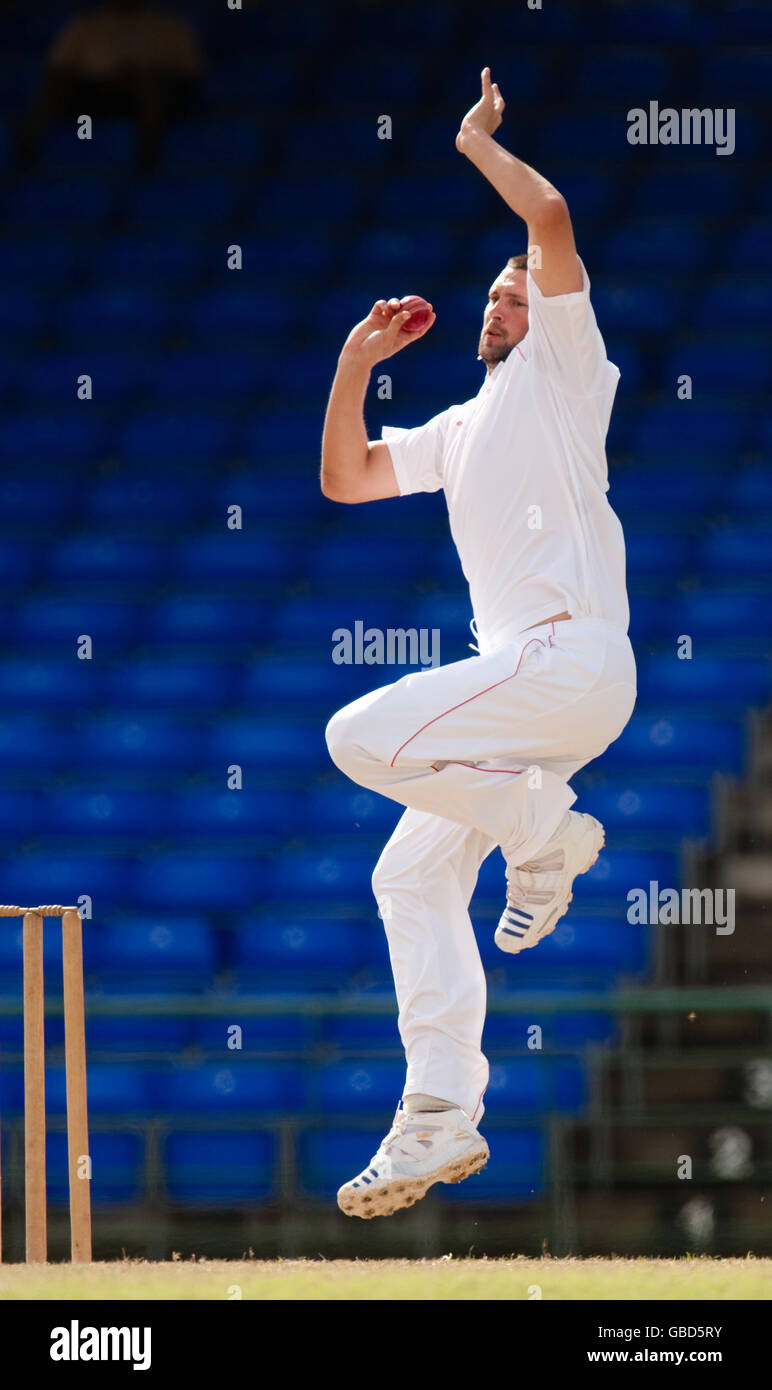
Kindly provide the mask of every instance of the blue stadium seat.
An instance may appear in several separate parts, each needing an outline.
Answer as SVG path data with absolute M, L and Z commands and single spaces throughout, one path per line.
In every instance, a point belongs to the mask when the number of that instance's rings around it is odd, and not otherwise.
M 367 1014 L 353 1012 L 337 1015 L 329 1015 L 323 1019 L 323 1042 L 331 1047 L 355 1051 L 359 1057 L 363 1054 L 370 1056 L 386 1049 L 402 1054 L 402 1046 L 397 1023 L 397 1012 L 396 1007 L 391 1015 Z M 385 938 L 381 938 L 385 956 L 386 952 Z
M 734 721 L 669 715 L 665 716 L 634 715 L 620 737 L 603 755 L 604 770 L 621 766 L 642 767 L 649 773 L 685 768 L 694 771 L 700 768 L 731 773 L 741 773 L 745 763 L 745 736 L 743 728 Z
M 278 896 L 297 895 L 306 901 L 317 896 L 326 899 L 361 899 L 372 906 L 371 875 L 375 865 L 373 857 L 368 854 L 355 855 L 349 852 L 327 852 L 320 846 L 312 850 L 287 852 L 277 865 L 273 891 Z
M 258 231 L 246 237 L 239 236 L 238 243 L 242 252 L 242 268 L 239 273 L 241 281 L 258 283 L 264 278 L 269 280 L 276 275 L 292 275 L 298 283 L 305 278 L 317 279 L 327 274 L 336 258 L 338 247 L 334 237 L 328 236 L 323 228 L 312 232 L 287 228 L 279 239 Z M 284 360 L 274 357 L 274 362 L 286 376 L 286 366 Z M 314 299 L 319 286 L 314 282 Z
M 100 482 L 94 487 L 90 501 L 91 516 L 97 518 L 140 520 L 160 518 L 172 512 L 178 521 L 187 519 L 203 508 L 204 489 L 202 481 L 190 480 L 183 484 L 178 478 L 159 477 L 148 472 L 144 475 L 132 473 Z M 141 419 L 135 427 L 134 443 L 138 433 L 143 444 L 147 445 L 150 441 L 143 433 L 143 423 Z M 163 457 L 161 429 L 156 437 L 158 441 L 155 457 L 159 459 Z
M 89 1147 L 92 1164 L 92 1174 L 90 1186 L 92 1204 L 98 1208 L 138 1202 L 143 1197 L 145 1186 L 145 1137 L 134 1132 L 105 1132 L 95 1131 L 89 1137 Z M 48 1198 L 53 1206 L 65 1206 L 69 1200 L 67 1137 L 63 1131 L 48 1134 L 46 1145 Z
M 378 224 L 372 231 L 364 233 L 359 237 L 349 263 L 354 270 L 370 270 L 374 278 L 374 298 L 380 297 L 376 281 L 384 286 L 383 295 L 389 295 L 388 284 L 397 279 L 408 281 L 417 279 L 425 270 L 437 275 L 447 272 L 456 258 L 457 246 L 450 234 L 442 230 L 435 232 L 432 228 L 417 229 L 390 225 L 379 217 Z M 393 291 L 400 296 L 413 291 L 398 287 Z
M 647 450 L 663 449 L 672 453 L 680 447 L 686 450 L 698 451 L 702 448 L 712 452 L 723 450 L 728 455 L 739 452 L 748 432 L 747 413 L 693 400 L 658 404 L 651 407 L 644 413 L 634 436 L 636 449 Z
M 637 93 L 645 93 L 645 99 L 641 96 L 639 104 L 647 105 L 649 100 L 658 97 L 663 98 L 667 93 L 670 74 L 667 62 L 659 52 L 636 46 L 632 48 L 607 49 L 579 59 L 573 71 L 573 95 L 580 104 L 588 98 L 595 100 L 600 92 L 608 102 L 619 97 L 629 98 L 632 106 Z
M 362 194 L 358 180 L 348 175 L 315 175 L 300 179 L 293 173 L 286 173 L 263 185 L 255 207 L 256 225 L 262 229 L 266 214 L 270 215 L 271 224 L 289 223 L 295 228 L 302 226 L 309 228 L 332 224 L 351 224 L 358 214 L 361 206 Z M 329 146 L 325 141 L 325 159 L 329 159 Z
M 199 225 L 229 224 L 241 199 L 239 184 L 220 177 L 172 178 L 167 175 L 136 186 L 130 195 L 128 210 L 129 225 L 186 226 L 192 222 Z
M 737 472 L 729 485 L 729 501 L 732 512 L 746 514 L 772 513 L 772 472 L 767 465 L 760 465 Z
M 363 1115 L 372 1112 L 393 1112 L 399 1102 L 405 1083 L 405 1061 L 369 1059 L 356 1059 L 321 1065 L 315 1069 L 312 1082 L 313 1089 L 311 1097 L 313 1108 L 326 1115 L 343 1114 L 350 1111 Z
M 63 301 L 58 314 L 59 329 L 65 342 L 98 344 L 100 348 L 111 345 L 122 346 L 131 341 L 156 344 L 168 328 L 171 312 L 171 302 L 158 291 L 152 293 L 143 291 L 136 286 L 124 285 L 119 281 L 111 287 L 105 286 L 77 291 Z
M 762 266 L 765 248 L 769 246 L 772 235 L 772 217 L 767 216 L 744 219 L 742 224 L 734 230 L 728 242 L 726 265 L 741 273 L 746 266 Z M 738 280 L 735 287 L 736 293 L 742 297 L 743 305 L 747 299 L 747 307 L 744 311 L 749 315 L 753 313 L 753 293 L 755 286 L 759 281 L 759 276 L 754 274 L 750 281 Z
M 768 661 L 762 657 L 756 659 L 736 657 L 716 658 L 698 656 L 690 660 L 675 660 L 671 657 L 658 657 L 643 666 L 639 679 L 639 697 L 648 703 L 671 707 L 680 703 L 688 705 L 711 701 L 741 707 L 750 705 L 765 706 L 771 695 L 772 675 Z
M 23 372 L 18 373 L 22 399 L 59 407 L 64 403 L 74 402 L 81 378 L 87 374 L 91 379 L 92 400 L 100 406 L 129 401 L 138 395 L 148 374 L 149 367 L 138 354 L 104 351 L 95 348 L 75 354 L 71 351 L 40 357 L 26 364 Z M 88 406 L 79 401 L 77 409 L 88 410 Z
M 132 284 L 142 291 L 154 284 L 160 289 L 171 286 L 184 287 L 201 278 L 216 264 L 209 241 L 197 238 L 192 227 L 191 235 L 184 240 L 139 234 L 112 237 L 101 247 L 98 262 L 90 267 L 92 284 L 100 284 L 107 289 Z
M 87 1019 L 86 1032 L 86 1043 L 89 1062 L 97 1059 L 97 1054 L 113 1059 L 119 1054 L 125 1057 L 133 1054 L 164 1053 L 176 1059 L 183 1051 L 196 1045 L 195 1021 L 189 1017 L 168 1017 L 149 1014 L 138 1004 L 135 1015 L 94 1016 L 93 1011 Z M 136 977 L 122 972 L 118 984 L 119 993 L 129 992 Z M 153 992 L 164 992 L 170 985 L 169 976 L 153 977 Z M 117 981 L 108 972 L 101 978 L 108 992 Z M 180 977 L 175 975 L 172 981 L 177 989 L 180 985 Z M 147 965 L 143 964 L 142 968 L 146 973 Z
M 276 1161 L 276 1141 L 273 1135 L 247 1132 L 224 1133 L 219 1131 L 202 1133 L 176 1132 L 166 1136 L 163 1153 L 165 1198 L 173 1204 L 192 1204 L 198 1206 L 244 1206 L 264 1200 L 273 1193 Z
M 151 972 L 200 971 L 204 978 L 210 978 L 216 964 L 215 942 L 207 919 L 202 913 L 177 914 L 164 912 L 161 916 L 144 915 L 124 918 L 91 932 L 89 966 L 99 970 L 129 971 L 144 970 Z
M 683 272 L 694 276 L 706 267 L 713 253 L 709 236 L 704 227 L 690 224 L 688 237 L 683 237 L 683 219 L 660 216 L 641 218 L 615 224 L 603 239 L 597 253 L 597 263 L 603 267 L 604 272 L 623 272 L 629 275 L 652 272 L 655 267 L 665 266 L 670 275 Z
M 618 367 L 620 374 L 620 399 L 627 393 L 634 394 L 641 390 L 645 382 L 646 368 L 642 351 L 628 340 L 622 339 L 613 334 L 605 337 L 606 350 L 609 361 Z
M 756 51 L 752 49 L 736 50 L 713 52 L 704 58 L 700 77 L 702 94 L 721 106 L 726 100 L 741 107 L 754 99 L 767 100 L 769 95 L 769 55 L 763 49 Z
M 206 399 L 214 409 L 254 400 L 256 394 L 261 388 L 261 365 L 264 359 L 244 352 L 208 351 L 197 349 L 177 353 L 161 360 L 154 371 L 152 379 L 152 393 L 159 405 L 180 400 L 199 402 Z
M 658 210 L 664 211 L 671 217 L 677 215 L 692 217 L 696 207 L 721 206 L 722 214 L 728 216 L 737 211 L 741 197 L 742 185 L 739 178 L 725 168 L 701 166 L 690 170 L 686 177 L 683 170 L 660 168 L 642 173 L 634 182 L 630 210 L 633 215 L 644 217 Z M 648 100 L 640 105 L 648 107 Z M 726 162 L 718 159 L 718 166 Z
M 169 816 L 169 793 L 138 791 L 109 786 L 102 788 L 97 786 L 72 788 L 64 792 L 52 793 L 46 800 L 44 811 L 48 833 L 79 834 L 94 836 L 118 836 L 129 835 L 145 837 L 150 826 L 167 825 Z
M 125 858 L 110 857 L 95 849 L 93 854 L 88 855 L 72 850 L 41 850 L 33 840 L 33 849 L 24 845 L 16 846 L 13 860 L 6 859 L 0 868 L 5 893 L 9 902 L 22 904 L 36 902 L 77 904 L 79 896 L 88 895 L 106 913 L 129 901 L 133 874 L 131 866 Z M 57 949 L 61 956 L 61 933 L 54 930 L 51 934 L 55 960 Z M 67 765 L 64 757 L 57 759 L 52 751 L 48 766 Z M 71 761 L 74 757 L 69 744 L 65 752 Z M 32 754 L 27 749 L 27 761 L 34 766 Z M 11 761 L 3 747 L 3 756 L 7 763 Z
M 705 575 L 723 574 L 736 578 L 757 576 L 761 578 L 768 578 L 772 553 L 772 530 L 759 530 L 746 526 L 720 528 L 706 536 L 702 542 L 700 556 L 702 571 Z M 772 497 L 772 479 L 768 476 L 768 486 Z
M 7 596 L 23 589 L 29 582 L 33 574 L 38 575 L 40 554 L 39 548 L 32 540 L 26 541 L 11 539 L 1 539 L 0 544 L 0 581 Z
M 165 1115 L 202 1112 L 209 1116 L 228 1114 L 234 1117 L 251 1116 L 257 1113 L 283 1113 L 297 1111 L 303 1107 L 307 1085 L 307 1073 L 301 1066 L 278 1062 L 253 1062 L 239 1056 L 237 1052 L 225 1054 L 222 1061 L 159 1068 L 148 1077 L 153 1109 Z
M 269 659 L 255 663 L 246 669 L 241 695 L 250 708 L 263 704 L 300 707 L 326 711 L 318 714 L 319 720 L 328 718 L 335 709 L 363 694 L 381 679 L 382 667 L 376 676 L 372 667 L 352 664 L 334 664 L 329 658 L 322 663 L 317 660 L 303 661 L 294 659 L 291 651 L 283 655 L 279 651 Z
M 170 832 L 183 835 L 197 834 L 210 836 L 267 835 L 281 836 L 295 834 L 304 822 L 304 807 L 299 793 L 278 789 L 260 791 L 218 789 L 203 791 L 193 789 L 175 794 L 169 808 L 167 824 Z
M 151 1099 L 151 1077 L 146 1067 L 135 1063 L 92 1062 L 88 1070 L 88 1107 L 90 1116 L 122 1114 L 133 1118 L 148 1113 Z M 55 1115 L 64 1115 L 66 1090 L 64 1066 L 52 1065 L 47 1068 L 46 1083 L 46 1099 L 48 1112 Z
M 199 725 L 181 723 L 172 716 L 145 711 L 122 710 L 114 707 L 110 713 L 92 719 L 81 728 L 73 749 L 73 756 L 84 760 L 84 766 L 102 765 L 113 769 L 186 767 L 195 763 L 200 754 L 202 731 Z
M 398 804 L 374 792 L 347 782 L 337 781 L 333 785 L 310 793 L 305 801 L 304 814 L 310 824 L 324 827 L 327 832 L 338 832 L 351 833 L 360 830 L 386 836 L 394 829 L 402 809 Z
M 10 192 L 5 209 L 6 226 L 17 226 L 20 230 L 29 227 L 37 230 L 45 226 L 99 232 L 103 229 L 114 204 L 114 190 L 99 180 L 65 178 L 55 182 L 43 179 L 25 181 Z
M 153 608 L 150 620 L 150 629 L 155 640 L 164 641 L 207 642 L 215 644 L 264 640 L 266 630 L 264 605 L 243 600 L 209 599 L 205 597 L 182 597 L 159 601 Z
M 91 174 L 101 178 L 108 177 L 119 169 L 126 176 L 135 148 L 134 132 L 128 122 L 99 119 L 94 123 L 90 139 L 79 138 L 75 123 L 71 121 L 58 123 L 47 130 L 42 146 L 40 165 L 41 171 L 55 178 L 65 174 L 79 179 Z
M 290 599 L 278 606 L 275 616 L 275 631 L 281 634 L 283 642 L 289 645 L 304 642 L 312 643 L 316 650 L 331 652 L 333 633 L 343 627 L 355 633 L 354 622 L 361 621 L 365 631 L 368 627 L 379 628 L 384 631 L 389 627 L 399 625 L 400 605 L 380 600 L 360 599 L 351 594 L 350 590 L 339 598 L 317 598 L 308 596 Z
M 39 407 L 34 414 L 16 414 L 4 419 L 0 425 L 0 461 L 5 464 L 18 461 L 27 466 L 38 462 L 55 463 L 61 468 L 74 462 L 76 469 L 93 464 L 100 456 L 105 448 L 106 432 L 102 421 L 90 415 L 88 404 L 73 399 L 71 409 L 67 412 L 54 413 L 42 412 Z M 67 384 L 72 398 L 74 391 L 74 381 Z
M 428 567 L 426 542 L 422 540 L 397 537 L 393 538 L 335 534 L 318 540 L 306 555 L 304 567 L 309 578 L 316 580 L 341 577 L 357 582 L 362 576 L 373 573 L 381 575 L 388 581 L 411 580 L 426 573 Z
M 135 417 L 123 431 L 120 446 L 120 456 L 132 468 L 163 460 L 190 461 L 191 465 L 205 466 L 222 462 L 229 452 L 232 433 L 230 421 L 226 414 L 181 411 L 170 414 L 158 411 Z M 183 487 L 176 484 L 182 506 L 189 507 L 190 503 L 185 495 L 189 492 L 195 499 L 198 490 L 191 485 L 192 481 L 188 476 Z
M 42 335 L 50 320 L 51 311 L 47 302 L 31 288 L 21 289 L 13 287 L 4 292 L 0 297 L 0 327 L 5 341 L 11 336 L 16 344 L 31 347 Z
M 369 112 L 365 115 L 359 113 L 340 119 L 330 110 L 316 128 L 310 129 L 307 121 L 293 131 L 289 131 L 285 156 L 291 168 L 317 167 L 319 156 L 319 142 L 323 146 L 325 160 L 334 168 L 339 160 L 341 172 L 371 168 L 376 160 L 389 154 L 392 142 L 378 137 L 378 124 Z
M 755 592 L 706 591 L 680 595 L 673 606 L 671 630 L 709 641 L 746 637 L 765 640 L 772 632 L 772 611 L 766 594 Z
M 11 236 L 0 241 L 0 281 L 3 287 L 3 314 L 13 313 L 14 295 L 25 293 L 17 288 L 26 285 L 31 308 L 38 301 L 41 290 L 58 289 L 72 282 L 83 259 L 83 248 L 73 239 L 57 239 Z
M 664 334 L 669 332 L 680 322 L 685 300 L 685 291 L 679 284 L 668 280 L 664 286 L 659 280 L 660 293 L 652 294 L 651 285 L 644 279 L 636 280 L 624 275 L 620 267 L 620 279 L 606 278 L 603 256 L 599 256 L 594 260 L 598 271 L 597 277 L 590 267 L 591 297 L 599 326 L 603 335 L 614 330 L 629 333 L 633 324 L 637 332 Z
M 491 1064 L 489 1085 L 485 1095 L 486 1109 L 495 1111 L 568 1110 L 580 1109 L 586 1102 L 587 1088 L 584 1068 L 579 1061 L 571 1059 L 557 1059 L 536 1050 L 526 1057 L 501 1059 Z
M 328 754 L 324 743 L 323 730 L 314 724 L 256 716 L 243 715 L 221 720 L 212 730 L 206 745 L 206 751 L 211 762 L 224 768 L 232 761 L 242 761 L 248 768 L 251 764 L 256 770 L 297 768 L 308 769 L 317 765 L 328 766 Z
M 608 985 L 613 983 L 620 973 L 638 975 L 650 968 L 653 948 L 652 931 L 650 925 L 628 923 L 625 915 L 626 893 L 620 897 L 617 911 L 614 916 L 590 917 L 575 912 L 559 923 L 555 931 L 539 945 L 538 952 L 530 951 L 521 954 L 517 959 L 518 978 L 516 988 L 540 987 L 538 978 L 541 972 L 561 967 L 567 971 L 573 987 L 578 973 L 590 972 L 596 984 L 600 974 Z
M 110 478 L 96 484 L 89 501 L 89 514 L 97 520 L 130 521 L 160 520 L 165 516 L 174 516 L 176 521 L 184 521 L 204 510 L 204 482 L 190 478 L 183 485 L 179 478 L 161 477 L 148 473 L 130 473 L 124 477 Z M 163 455 L 160 445 L 155 457 L 160 460 Z M 138 421 L 138 430 L 142 430 L 142 421 Z
M 669 834 L 707 835 L 710 830 L 710 795 L 708 786 L 672 783 L 644 783 L 636 776 L 625 782 L 618 781 L 584 786 L 578 794 L 581 809 L 597 817 L 606 827 L 608 833 L 622 831 L 650 837 L 658 833 Z M 667 670 L 674 664 L 672 658 L 657 658 L 649 661 L 639 672 L 639 690 L 643 698 L 665 694 L 657 680 L 661 667 Z M 573 785 L 578 792 L 576 778 Z
M 131 581 L 147 584 L 155 582 L 164 575 L 167 559 L 165 547 L 161 544 L 134 537 L 87 532 L 80 533 L 59 537 L 49 554 L 49 578 L 60 581 L 79 580 L 96 582 Z
M 689 572 L 692 566 L 693 541 L 691 536 L 683 533 L 633 529 L 628 525 L 625 529 L 625 540 L 628 576 L 670 577 L 681 576 Z M 615 507 L 618 503 L 616 484 L 619 474 L 613 474 L 610 499 Z M 650 487 L 652 479 L 649 473 L 647 480 Z M 642 476 L 639 482 L 645 482 Z
M 230 702 L 235 696 L 240 669 L 211 661 L 204 663 L 152 661 L 147 660 L 133 662 L 107 672 L 107 686 L 112 699 L 128 701 L 133 704 L 180 707 L 185 704 L 190 705 L 195 712 L 208 703 Z
M 292 52 L 270 53 L 270 61 L 260 61 L 258 55 L 267 41 L 264 31 L 258 40 L 259 46 L 249 52 L 249 56 L 237 55 L 224 57 L 209 69 L 205 85 L 205 101 L 220 113 L 230 108 L 241 120 L 246 103 L 255 103 L 258 95 L 262 102 L 270 102 L 278 93 L 287 98 L 296 79 L 297 56 Z M 245 11 L 240 18 L 249 19 Z M 259 17 L 262 22 L 266 16 L 261 13 Z M 304 12 L 310 16 L 311 10 Z
M 733 335 L 724 328 L 720 338 L 713 342 L 685 343 L 671 349 L 664 358 L 663 377 L 676 382 L 683 373 L 691 376 L 694 398 L 705 400 L 720 394 L 739 393 L 754 395 L 767 389 L 772 383 L 772 368 L 761 344 L 740 335 Z M 725 325 L 731 322 L 731 317 L 724 313 L 716 316 L 716 320 Z M 772 292 L 768 298 L 768 308 L 772 314 Z
M 197 174 L 203 169 L 218 171 L 231 168 L 242 175 L 249 165 L 255 165 L 261 150 L 262 138 L 256 122 L 249 120 L 210 121 L 202 122 L 180 122 L 171 127 L 165 139 L 162 158 L 162 168 L 165 175 L 177 175 L 183 172 Z
M 708 467 L 704 458 L 701 466 L 692 467 L 687 456 L 682 457 L 677 466 L 655 448 L 650 440 L 667 437 L 668 409 L 662 406 L 663 420 L 652 421 L 648 426 L 645 416 L 638 428 L 638 437 L 647 440 L 636 451 L 636 466 L 611 469 L 609 499 L 627 527 L 638 522 L 640 513 L 651 513 L 685 518 L 716 509 L 722 501 L 726 488 L 726 481 L 722 474 Z M 672 543 L 674 556 L 680 556 L 680 547 L 689 544 L 676 534 L 652 531 L 648 542 L 631 541 L 632 554 L 639 543 L 649 550 Z M 666 552 L 662 557 L 663 565 L 666 560 Z M 682 403 L 690 409 L 692 403 Z
M 720 279 L 707 287 L 696 307 L 695 323 L 700 328 L 714 331 L 720 329 L 722 336 L 720 341 L 707 348 L 701 344 L 695 345 L 714 354 L 716 362 L 716 375 L 727 366 L 732 367 L 733 350 L 725 342 L 724 331 L 727 326 L 767 329 L 772 313 L 772 280 L 754 276 L 752 280 L 737 277 Z M 764 344 L 750 339 L 745 357 L 750 356 L 754 347 L 761 364 L 765 364 Z M 743 259 L 730 260 L 729 264 L 739 267 L 753 259 L 753 247 L 748 247 L 741 252 Z M 772 226 L 766 224 L 766 237 L 772 236 Z M 752 379 L 747 388 L 752 387 Z
M 253 480 L 254 486 L 261 486 L 265 502 L 265 515 L 281 514 L 289 510 L 290 497 L 294 496 L 294 513 L 320 510 L 322 505 L 329 506 L 323 499 L 315 471 L 308 470 L 308 464 L 319 452 L 321 423 L 319 411 L 296 406 L 290 428 L 286 412 L 264 413 L 248 424 L 243 435 L 243 450 L 248 463 L 264 471 L 283 456 L 295 454 L 305 461 L 307 471 L 302 478 L 287 476 L 280 480 L 274 473 L 264 473 L 263 478 Z M 276 492 L 276 502 L 272 502 L 273 493 L 269 491 L 269 485 Z
M 612 1013 L 603 1011 L 581 1012 L 569 1009 L 565 1012 L 545 1014 L 541 1023 L 541 1055 L 548 1055 L 557 1050 L 583 1050 L 588 1042 L 610 1042 L 615 1038 L 616 1026 Z M 486 1019 L 483 1037 L 483 1048 L 492 1064 L 507 1063 L 510 1057 L 503 1055 L 515 1049 L 527 1049 L 532 1025 L 532 1010 L 525 1011 L 520 1016 L 490 1011 Z
M 604 15 L 604 22 L 612 39 L 635 43 L 653 43 L 686 42 L 690 44 L 709 43 L 715 39 L 717 31 L 717 17 L 703 9 L 699 15 L 699 22 L 695 24 L 695 13 L 690 0 L 626 0 L 625 6 L 611 6 Z
M 248 339 L 251 346 L 263 336 L 293 329 L 299 310 L 291 295 L 274 290 L 255 290 L 241 285 L 234 271 L 224 287 L 203 292 L 186 310 L 186 330 L 195 340 L 199 340 L 209 348 L 221 345 L 225 350 Z
M 231 580 L 279 579 L 297 572 L 301 551 L 299 543 L 273 535 L 265 530 L 256 530 L 251 516 L 241 530 L 229 530 L 224 522 L 218 530 L 192 534 L 180 541 L 171 556 L 171 570 L 176 578 L 188 580 L 207 577 Z
M 159 853 L 151 860 L 141 865 L 132 882 L 131 904 L 143 909 L 210 910 L 243 909 L 244 904 L 259 901 L 265 897 L 269 885 L 268 864 L 252 854 L 247 857 Z
M 260 971 L 263 989 L 276 988 L 274 980 L 284 978 L 278 972 L 328 971 L 345 976 L 353 973 L 359 964 L 358 951 L 361 933 L 356 922 L 338 918 L 321 919 L 283 918 L 279 920 L 270 917 L 242 923 L 235 940 L 234 963 L 237 969 Z
M 627 141 L 627 125 L 613 110 L 585 112 L 574 107 L 569 114 L 556 115 L 548 112 L 541 123 L 535 148 L 534 161 L 537 168 L 550 167 L 553 161 L 580 159 L 585 167 L 592 161 L 629 160 L 630 147 Z
M 56 644 L 55 651 L 57 656 L 72 655 L 73 661 L 77 661 L 76 646 L 83 634 L 93 638 L 95 649 L 124 645 L 135 636 L 140 613 L 136 605 L 86 597 L 82 600 L 41 597 L 28 599 L 18 605 L 12 630 L 15 641 L 31 645 L 39 643 Z M 78 663 L 84 684 L 88 684 L 90 661 L 81 659 Z
M 218 993 L 219 1014 L 211 1014 L 192 1020 L 197 1046 L 220 1055 L 224 1048 L 233 1047 L 235 1025 L 241 1029 L 240 1043 L 243 1055 L 270 1052 L 296 1052 L 307 1058 L 313 1043 L 314 1018 L 286 1012 L 262 1015 L 251 1013 L 245 1016 L 236 992 L 224 997 Z
M 6 790 L 0 798 L 0 832 L 9 837 L 28 834 L 32 831 L 39 833 L 45 813 L 38 793 L 15 790 L 11 793 Z M 9 939 L 8 923 L 0 934 L 0 969 L 3 968 L 4 953 L 3 949 Z M 0 698 L 6 703 L 4 691 L 0 682 Z

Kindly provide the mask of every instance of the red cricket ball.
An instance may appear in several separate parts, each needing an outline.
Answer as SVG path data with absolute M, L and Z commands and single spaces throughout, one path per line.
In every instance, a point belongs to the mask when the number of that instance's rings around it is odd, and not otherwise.
M 417 295 L 409 295 L 401 299 L 402 308 L 411 310 L 411 315 L 402 326 L 404 331 L 415 332 L 425 327 L 432 315 L 432 306 L 424 299 Z

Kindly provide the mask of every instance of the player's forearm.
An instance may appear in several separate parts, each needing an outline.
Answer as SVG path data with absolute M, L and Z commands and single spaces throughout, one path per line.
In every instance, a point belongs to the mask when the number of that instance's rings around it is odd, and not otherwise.
M 364 403 L 370 377 L 370 366 L 360 358 L 348 356 L 342 352 L 328 402 L 322 440 L 321 488 L 325 496 L 343 501 L 355 493 L 367 467 L 369 442 L 364 419 Z
M 552 184 L 535 170 L 507 151 L 491 136 L 480 130 L 465 131 L 463 125 L 456 140 L 457 149 L 469 159 L 501 196 L 510 208 L 525 221 L 530 228 L 538 226 L 539 222 L 566 208 L 562 196 Z

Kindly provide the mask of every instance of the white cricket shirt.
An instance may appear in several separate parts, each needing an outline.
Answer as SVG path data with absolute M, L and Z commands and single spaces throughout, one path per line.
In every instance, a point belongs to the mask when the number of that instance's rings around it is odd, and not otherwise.
M 401 495 L 444 489 L 452 534 L 469 587 L 480 652 L 488 652 L 513 641 L 523 629 L 561 612 L 607 619 L 627 630 L 630 621 L 625 579 L 625 549 L 621 524 L 609 504 L 605 440 L 620 370 L 609 362 L 590 301 L 590 281 L 582 263 L 583 288 L 577 292 L 546 298 L 527 271 L 529 316 L 527 336 L 488 375 L 476 397 L 446 410 L 415 429 L 383 428 Z

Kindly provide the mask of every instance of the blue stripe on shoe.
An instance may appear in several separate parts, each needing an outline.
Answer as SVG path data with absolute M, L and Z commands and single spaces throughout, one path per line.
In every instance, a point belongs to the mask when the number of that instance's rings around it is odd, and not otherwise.
M 509 904 L 505 910 L 511 914 L 517 914 L 531 923 L 533 920 L 533 915 L 526 913 L 523 909 Z

